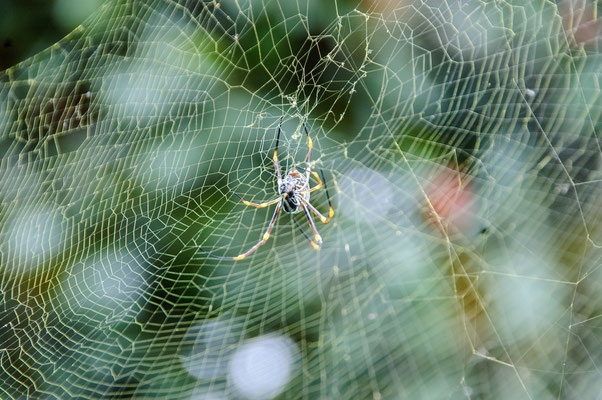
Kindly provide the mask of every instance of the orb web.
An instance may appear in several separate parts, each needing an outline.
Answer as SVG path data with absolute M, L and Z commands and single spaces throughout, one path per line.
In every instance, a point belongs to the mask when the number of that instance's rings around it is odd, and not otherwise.
M 409 2 L 363 1 L 235 1 L 110 0 L 56 45 L 1 73 L 0 92 L 0 322 L 0 392 L 3 398 L 305 398 L 593 398 L 600 395 L 601 250 L 600 35 L 599 2 L 421 0 Z M 325 243 L 315 252 L 305 236 L 310 230 L 305 219 L 281 213 L 268 242 L 242 261 L 218 260 L 204 253 L 234 257 L 260 241 L 274 209 L 246 207 L 235 194 L 251 202 L 265 202 L 278 196 L 272 159 L 277 127 L 282 117 L 279 163 L 284 172 L 304 164 L 307 148 L 302 122 L 306 122 L 313 141 L 312 169 L 324 171 L 336 214 L 328 225 L 314 218 Z M 322 212 L 329 210 L 324 190 L 312 192 L 311 203 Z

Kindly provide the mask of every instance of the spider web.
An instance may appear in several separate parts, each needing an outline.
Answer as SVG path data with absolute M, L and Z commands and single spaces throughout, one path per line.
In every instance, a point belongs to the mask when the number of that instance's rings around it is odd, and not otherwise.
M 599 398 L 602 394 L 601 146 L 600 139 L 600 3 L 592 2 L 438 0 L 388 2 L 366 1 L 223 1 L 110 1 L 62 41 L 2 74 L 0 86 L 0 261 L 1 272 L 0 387 L 1 398 L 191 398 L 426 398 Z M 252 247 L 263 235 L 274 209 L 246 207 L 232 192 L 256 203 L 277 197 L 272 155 L 279 118 L 283 119 L 279 155 L 283 171 L 303 165 L 307 147 L 301 124 L 306 121 L 314 143 L 312 169 L 324 171 L 336 214 L 327 226 L 314 217 L 325 244 L 316 252 L 288 214 L 280 214 L 269 241 L 246 259 L 237 262 L 210 258 L 201 249 L 230 257 Z M 311 194 L 311 203 L 322 212 L 328 212 L 324 190 Z M 304 232 L 310 232 L 303 215 L 296 215 Z

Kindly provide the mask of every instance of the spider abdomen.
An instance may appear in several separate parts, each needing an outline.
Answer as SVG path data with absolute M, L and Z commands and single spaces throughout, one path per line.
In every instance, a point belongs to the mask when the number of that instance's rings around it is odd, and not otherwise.
M 284 200 L 283 205 L 284 211 L 288 213 L 295 213 L 300 212 L 301 208 L 299 207 L 298 200 L 294 197 L 288 197 Z
M 283 207 L 285 212 L 290 213 L 297 213 L 302 211 L 301 203 L 303 198 L 305 201 L 309 201 L 309 193 L 302 194 L 297 192 L 288 192 L 283 202 Z

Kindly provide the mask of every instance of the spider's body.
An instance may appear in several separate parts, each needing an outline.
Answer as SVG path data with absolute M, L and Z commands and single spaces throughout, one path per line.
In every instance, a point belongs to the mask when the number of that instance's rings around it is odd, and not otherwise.
M 300 173 L 296 168 L 292 168 L 283 178 L 277 157 L 279 139 L 281 131 L 281 127 L 279 123 L 277 133 L 276 144 L 273 157 L 273 161 L 277 179 L 277 188 L 278 196 L 276 199 L 263 203 L 255 203 L 249 202 L 241 198 L 237 195 L 245 205 L 261 208 L 267 207 L 276 204 L 276 208 L 271 219 L 267 229 L 260 241 L 247 251 L 237 256 L 231 257 L 216 256 L 208 253 L 210 256 L 221 259 L 238 260 L 245 258 L 265 243 L 266 243 L 275 224 L 276 218 L 281 208 L 287 213 L 292 215 L 303 211 L 306 216 L 314 237 L 315 241 L 311 239 L 302 231 L 305 236 L 313 247 L 318 251 L 322 243 L 322 239 L 317 230 L 309 212 L 314 213 L 324 223 L 328 223 L 334 214 L 328 191 L 324 185 L 329 206 L 329 214 L 327 218 L 319 212 L 314 206 L 310 204 L 310 193 L 321 188 L 323 184 L 322 181 L 316 172 L 311 171 L 311 162 L 312 141 L 310 137 L 309 132 L 304 121 L 303 125 L 308 141 L 308 150 L 306 158 L 306 165 L 304 173 Z M 315 187 L 310 188 L 310 176 L 313 176 L 318 182 Z M 294 222 L 300 227 L 300 226 L 293 215 Z
M 279 194 L 283 197 L 283 201 L 282 205 L 285 212 L 292 214 L 301 212 L 303 209 L 301 206 L 303 200 L 308 203 L 310 199 L 309 186 L 309 181 L 306 176 L 300 173 L 293 167 L 284 178 L 281 185 L 279 187 Z

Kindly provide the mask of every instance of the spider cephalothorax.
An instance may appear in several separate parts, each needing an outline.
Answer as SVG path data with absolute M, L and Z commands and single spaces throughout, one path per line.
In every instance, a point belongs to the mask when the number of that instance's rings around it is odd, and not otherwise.
M 303 211 L 311 228 L 315 241 L 310 239 L 303 231 L 303 233 L 313 247 L 318 250 L 323 242 L 311 217 L 310 212 L 314 213 L 323 223 L 328 223 L 334 214 L 323 173 L 324 185 L 329 207 L 329 215 L 325 218 L 309 201 L 311 192 L 320 189 L 323 185 L 322 181 L 316 172 L 311 171 L 311 160 L 312 142 L 305 121 L 303 125 L 308 143 L 308 150 L 303 174 L 295 168 L 291 168 L 283 179 L 278 160 L 278 147 L 281 130 L 281 119 L 277 131 L 276 144 L 273 157 L 273 161 L 277 179 L 277 190 L 279 195 L 276 199 L 263 203 L 254 203 L 246 201 L 238 196 L 245 205 L 261 208 L 276 204 L 276 208 L 265 233 L 260 241 L 247 251 L 237 256 L 230 257 L 218 256 L 208 253 L 210 256 L 221 259 L 239 260 L 245 258 L 261 246 L 266 243 L 275 224 L 276 218 L 282 207 L 286 213 L 293 214 Z M 317 185 L 310 189 L 310 179 L 312 175 L 317 181 Z M 293 218 L 296 224 L 300 227 L 294 216 Z

